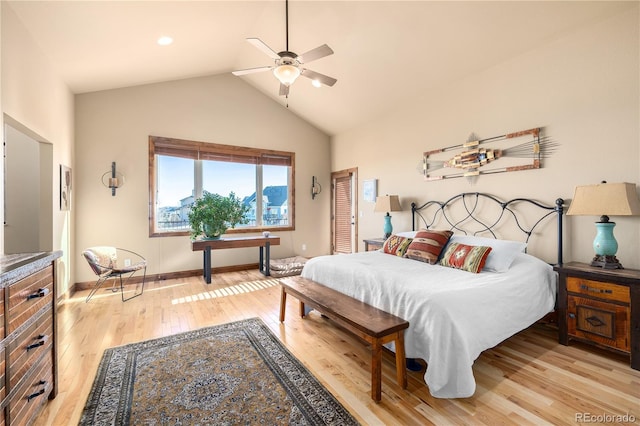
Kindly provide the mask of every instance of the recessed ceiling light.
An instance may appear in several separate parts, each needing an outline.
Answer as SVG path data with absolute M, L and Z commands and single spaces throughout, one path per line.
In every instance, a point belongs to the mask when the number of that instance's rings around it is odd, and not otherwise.
M 172 38 L 168 36 L 161 36 L 157 41 L 158 44 L 162 46 L 164 46 L 169 45 L 173 43 L 173 38 Z
M 322 83 L 318 80 L 312 80 L 312 84 L 313 86 L 318 88 L 322 87 Z

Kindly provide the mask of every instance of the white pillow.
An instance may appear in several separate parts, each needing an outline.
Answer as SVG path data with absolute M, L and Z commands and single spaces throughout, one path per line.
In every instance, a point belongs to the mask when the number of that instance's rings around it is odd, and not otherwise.
M 407 238 L 409 238 L 413 239 L 417 233 L 417 231 L 407 231 L 403 232 L 395 233 L 395 235 Z
M 514 241 L 464 235 L 454 235 L 450 238 L 449 243 L 455 242 L 475 246 L 487 246 L 493 248 L 488 256 L 483 270 L 498 272 L 506 272 L 509 268 L 517 255 L 525 251 L 527 244 L 523 242 Z

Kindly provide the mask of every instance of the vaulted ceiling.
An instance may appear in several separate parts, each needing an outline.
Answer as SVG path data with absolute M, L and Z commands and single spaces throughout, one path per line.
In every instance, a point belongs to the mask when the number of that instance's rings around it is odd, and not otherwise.
M 413 97 L 426 94 L 433 89 L 497 65 L 511 58 L 631 7 L 633 2 L 532 1 L 320 1 L 290 0 L 289 5 L 289 50 L 301 54 L 326 42 L 336 53 L 305 66 L 338 79 L 334 87 L 314 88 L 308 79 L 300 78 L 292 85 L 288 101 L 278 95 L 279 84 L 271 72 L 239 77 L 308 121 L 332 136 L 361 125 L 398 108 Z M 192 77 L 225 73 L 238 69 L 272 65 L 271 59 L 246 41 L 248 37 L 258 37 L 276 51 L 285 50 L 285 1 L 54 1 L 6 1 L 48 57 L 54 68 L 75 94 Z M 168 46 L 160 46 L 155 42 L 162 35 L 172 36 L 174 43 Z

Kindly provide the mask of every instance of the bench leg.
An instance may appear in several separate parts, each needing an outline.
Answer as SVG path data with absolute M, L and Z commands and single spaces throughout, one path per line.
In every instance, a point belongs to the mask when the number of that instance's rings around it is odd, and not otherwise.
M 404 343 L 404 336 L 403 329 L 397 332 L 395 341 L 396 361 L 397 379 L 398 383 L 403 389 L 407 388 L 406 361 Z
M 382 345 L 379 339 L 373 339 L 372 346 L 371 381 L 371 395 L 372 399 L 376 402 L 381 402 L 381 382 L 382 370 L 381 366 L 382 356 Z
M 285 317 L 286 303 L 286 297 L 287 295 L 284 286 L 281 286 L 281 291 L 280 312 L 280 319 L 279 317 L 280 322 L 284 322 Z

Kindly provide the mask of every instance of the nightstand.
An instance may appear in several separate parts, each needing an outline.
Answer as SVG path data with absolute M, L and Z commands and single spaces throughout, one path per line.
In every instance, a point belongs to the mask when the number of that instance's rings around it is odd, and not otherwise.
M 370 238 L 368 239 L 364 239 L 363 241 L 365 245 L 365 251 L 373 251 L 381 249 L 386 239 L 382 238 Z
M 593 344 L 597 346 L 617 352 L 630 355 L 630 364 L 633 369 L 640 370 L 640 270 L 625 269 L 607 270 L 576 262 L 571 262 L 553 267 L 559 274 L 558 316 L 559 342 L 566 346 L 571 339 Z

